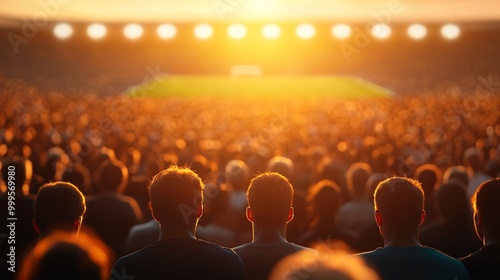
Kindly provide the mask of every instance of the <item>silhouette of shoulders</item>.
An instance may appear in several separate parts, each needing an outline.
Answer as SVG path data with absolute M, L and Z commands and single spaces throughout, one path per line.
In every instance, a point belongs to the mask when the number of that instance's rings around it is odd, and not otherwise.
M 457 260 L 432 248 L 420 246 L 406 247 L 387 246 L 373 251 L 357 254 L 364 259 L 367 264 L 378 272 L 381 279 L 433 279 L 437 280 L 448 279 L 469 279 L 468 273 L 464 266 Z
M 288 242 L 286 243 L 262 243 L 248 243 L 234 248 L 234 251 L 242 258 L 246 272 L 247 280 L 254 279 L 267 279 L 274 266 L 282 259 L 287 256 L 302 250 L 312 250 L 312 249 Z
M 136 280 L 173 279 L 238 279 L 244 279 L 244 270 L 242 262 L 240 258 L 233 250 L 211 243 L 201 240 L 182 238 L 170 238 L 160 240 L 136 252 L 121 258 L 114 265 L 111 276 L 116 275 L 132 277 Z
M 472 280 L 477 279 L 500 279 L 500 245 L 488 245 L 483 247 L 477 251 L 467 256 L 460 259 L 468 271 Z

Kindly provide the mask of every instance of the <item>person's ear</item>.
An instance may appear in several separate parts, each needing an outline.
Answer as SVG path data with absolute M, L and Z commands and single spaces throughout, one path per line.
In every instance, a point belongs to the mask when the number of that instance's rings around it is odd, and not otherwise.
M 40 231 L 37 223 L 35 219 L 33 217 L 32 221 L 32 225 L 35 231 L 39 234 L 40 234 Z
M 246 216 L 249 221 L 253 223 L 254 222 L 253 217 L 252 211 L 249 206 L 248 208 L 247 206 L 246 211 Z
M 426 215 L 426 211 L 424 210 L 422 210 L 422 212 L 419 225 L 421 225 L 425 220 Z
M 287 219 L 287 223 L 293 220 L 294 216 L 294 208 L 292 207 L 290 207 L 289 213 Z
M 379 210 L 375 210 L 374 214 L 376 223 L 380 228 L 383 224 L 383 220 L 381 214 Z

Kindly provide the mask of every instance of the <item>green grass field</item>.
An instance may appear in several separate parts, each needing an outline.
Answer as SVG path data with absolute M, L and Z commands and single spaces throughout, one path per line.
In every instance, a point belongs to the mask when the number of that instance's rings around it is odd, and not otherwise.
M 129 88 L 125 93 L 134 96 L 144 96 L 160 98 L 173 97 L 186 97 L 190 98 L 197 97 L 220 98 L 265 98 L 280 99 L 317 97 L 326 98 L 358 98 L 381 97 L 392 97 L 395 93 L 362 79 L 350 76 L 297 76 L 289 77 L 285 76 L 253 77 L 207 76 L 187 76 L 173 75 L 171 76 L 157 77 L 136 86 Z

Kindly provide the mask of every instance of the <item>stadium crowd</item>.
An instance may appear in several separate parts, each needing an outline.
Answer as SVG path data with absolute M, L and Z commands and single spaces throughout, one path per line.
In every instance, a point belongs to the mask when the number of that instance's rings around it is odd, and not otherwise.
M 426 217 L 420 226 L 420 243 L 458 259 L 480 250 L 484 243 L 476 235 L 471 200 L 481 183 L 500 176 L 500 95 L 487 88 L 463 93 L 452 90 L 423 95 L 361 100 L 355 99 L 304 99 L 274 100 L 183 98 L 149 98 L 118 95 L 106 97 L 82 93 L 70 95 L 27 88 L 21 83 L 3 79 L 0 97 L 0 153 L 3 169 L 8 165 L 16 165 L 17 256 L 19 261 L 26 258 L 26 266 L 34 270 L 44 267 L 40 254 L 47 254 L 52 262 L 61 261 L 57 252 L 72 252 L 80 257 L 86 252 L 100 269 L 88 264 L 95 276 L 81 279 L 118 279 L 136 258 L 123 257 L 155 242 L 160 238 L 179 238 L 178 224 L 168 224 L 167 231 L 174 229 L 171 237 L 164 230 L 167 218 L 160 218 L 148 186 L 161 181 L 162 170 L 178 170 L 174 166 L 187 166 L 197 174 L 182 175 L 199 177 L 204 184 L 202 215 L 195 206 L 184 209 L 190 217 L 194 212 L 199 220 L 188 221 L 198 238 L 233 249 L 222 252 L 234 273 L 229 279 L 241 279 L 237 267 L 241 260 L 229 254 L 239 253 L 245 269 L 255 264 L 255 256 L 268 256 L 264 249 L 244 247 L 249 242 L 266 244 L 274 238 L 293 243 L 288 254 L 313 248 L 317 244 L 335 244 L 339 240 L 353 253 L 371 251 L 388 244 L 388 229 L 381 235 L 382 220 L 374 219 L 374 193 L 379 183 L 395 176 L 413 178 L 409 184 L 423 190 Z M 67 182 L 82 194 L 83 211 L 74 217 L 82 217 L 79 223 L 69 223 L 68 230 L 78 232 L 82 228 L 92 229 L 93 233 L 84 233 L 80 243 L 67 236 L 61 237 L 62 243 L 50 249 L 48 244 L 58 244 L 45 236 L 36 212 L 38 195 L 52 182 Z M 247 208 L 251 203 L 249 186 L 257 185 L 256 176 L 268 170 L 293 185 L 293 210 L 281 235 L 270 238 L 256 211 L 249 213 Z M 110 257 L 104 260 L 90 254 L 89 242 L 104 254 Z M 2 206 L 7 198 L 7 187 L 4 174 L 1 195 Z M 260 275 L 246 275 L 247 279 L 265 279 L 269 270 Z M 2 258 L 8 255 L 7 242 L 1 242 Z M 372 256 L 360 255 L 368 264 Z M 1 219 L 6 220 L 7 214 L 4 206 Z M 23 279 L 45 279 L 31 275 Z M 112 261 L 120 259 L 111 271 Z M 250 262 L 245 256 L 256 254 Z M 38 242 L 39 235 L 45 243 Z M 49 268 L 42 273 L 51 273 Z

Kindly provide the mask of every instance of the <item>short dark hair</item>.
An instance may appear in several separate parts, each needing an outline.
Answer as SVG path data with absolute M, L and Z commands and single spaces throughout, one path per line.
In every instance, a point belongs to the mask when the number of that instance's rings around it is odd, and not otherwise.
M 366 189 L 367 182 L 372 171 L 370 165 L 366 163 L 362 162 L 356 162 L 349 166 L 348 170 L 346 171 L 346 175 L 349 189 L 352 197 L 360 199 L 365 197 Z
M 101 163 L 96 172 L 97 176 L 97 179 L 99 182 L 101 190 L 105 190 L 110 191 L 117 192 L 121 193 L 125 187 L 128 180 L 128 170 L 126 166 L 122 162 L 118 160 L 113 159 L 111 160 L 107 160 Z
M 385 224 L 394 229 L 396 229 L 401 233 L 406 233 L 416 228 L 420 225 L 421 217 L 424 205 L 424 194 L 420 183 L 416 180 L 410 178 L 398 177 L 392 177 L 379 183 L 374 195 L 375 209 L 379 211 Z
M 497 177 L 484 182 L 479 186 L 474 195 L 472 199 L 473 203 L 474 210 L 478 212 L 482 218 L 484 225 L 490 233 L 496 236 L 500 236 L 500 178 Z
M 310 225 L 316 226 L 322 221 L 329 220 L 334 221 L 343 202 L 341 189 L 336 183 L 330 180 L 324 179 L 315 184 L 309 188 L 307 197 L 307 201 L 310 205 L 309 210 L 313 214 L 314 218 Z
M 204 184 L 198 175 L 193 171 L 188 168 L 180 167 L 175 165 L 158 173 L 153 179 L 149 187 L 149 191 L 152 208 L 156 218 L 161 221 L 168 219 L 178 222 L 184 221 L 187 223 L 197 220 L 191 216 L 201 207 L 203 207 L 203 194 Z
M 79 189 L 71 183 L 65 182 L 56 182 L 52 183 L 47 183 L 40 188 L 36 196 L 34 204 L 34 217 L 41 234 L 46 234 L 54 230 L 63 230 L 67 231 L 72 229 L 73 223 L 75 220 L 83 216 L 86 210 L 85 198 Z
M 252 179 L 247 190 L 247 200 L 253 216 L 254 222 L 258 223 L 262 225 L 277 226 L 286 223 L 290 209 L 292 205 L 293 195 L 294 192 L 291 184 L 285 176 L 275 172 L 265 172 Z

